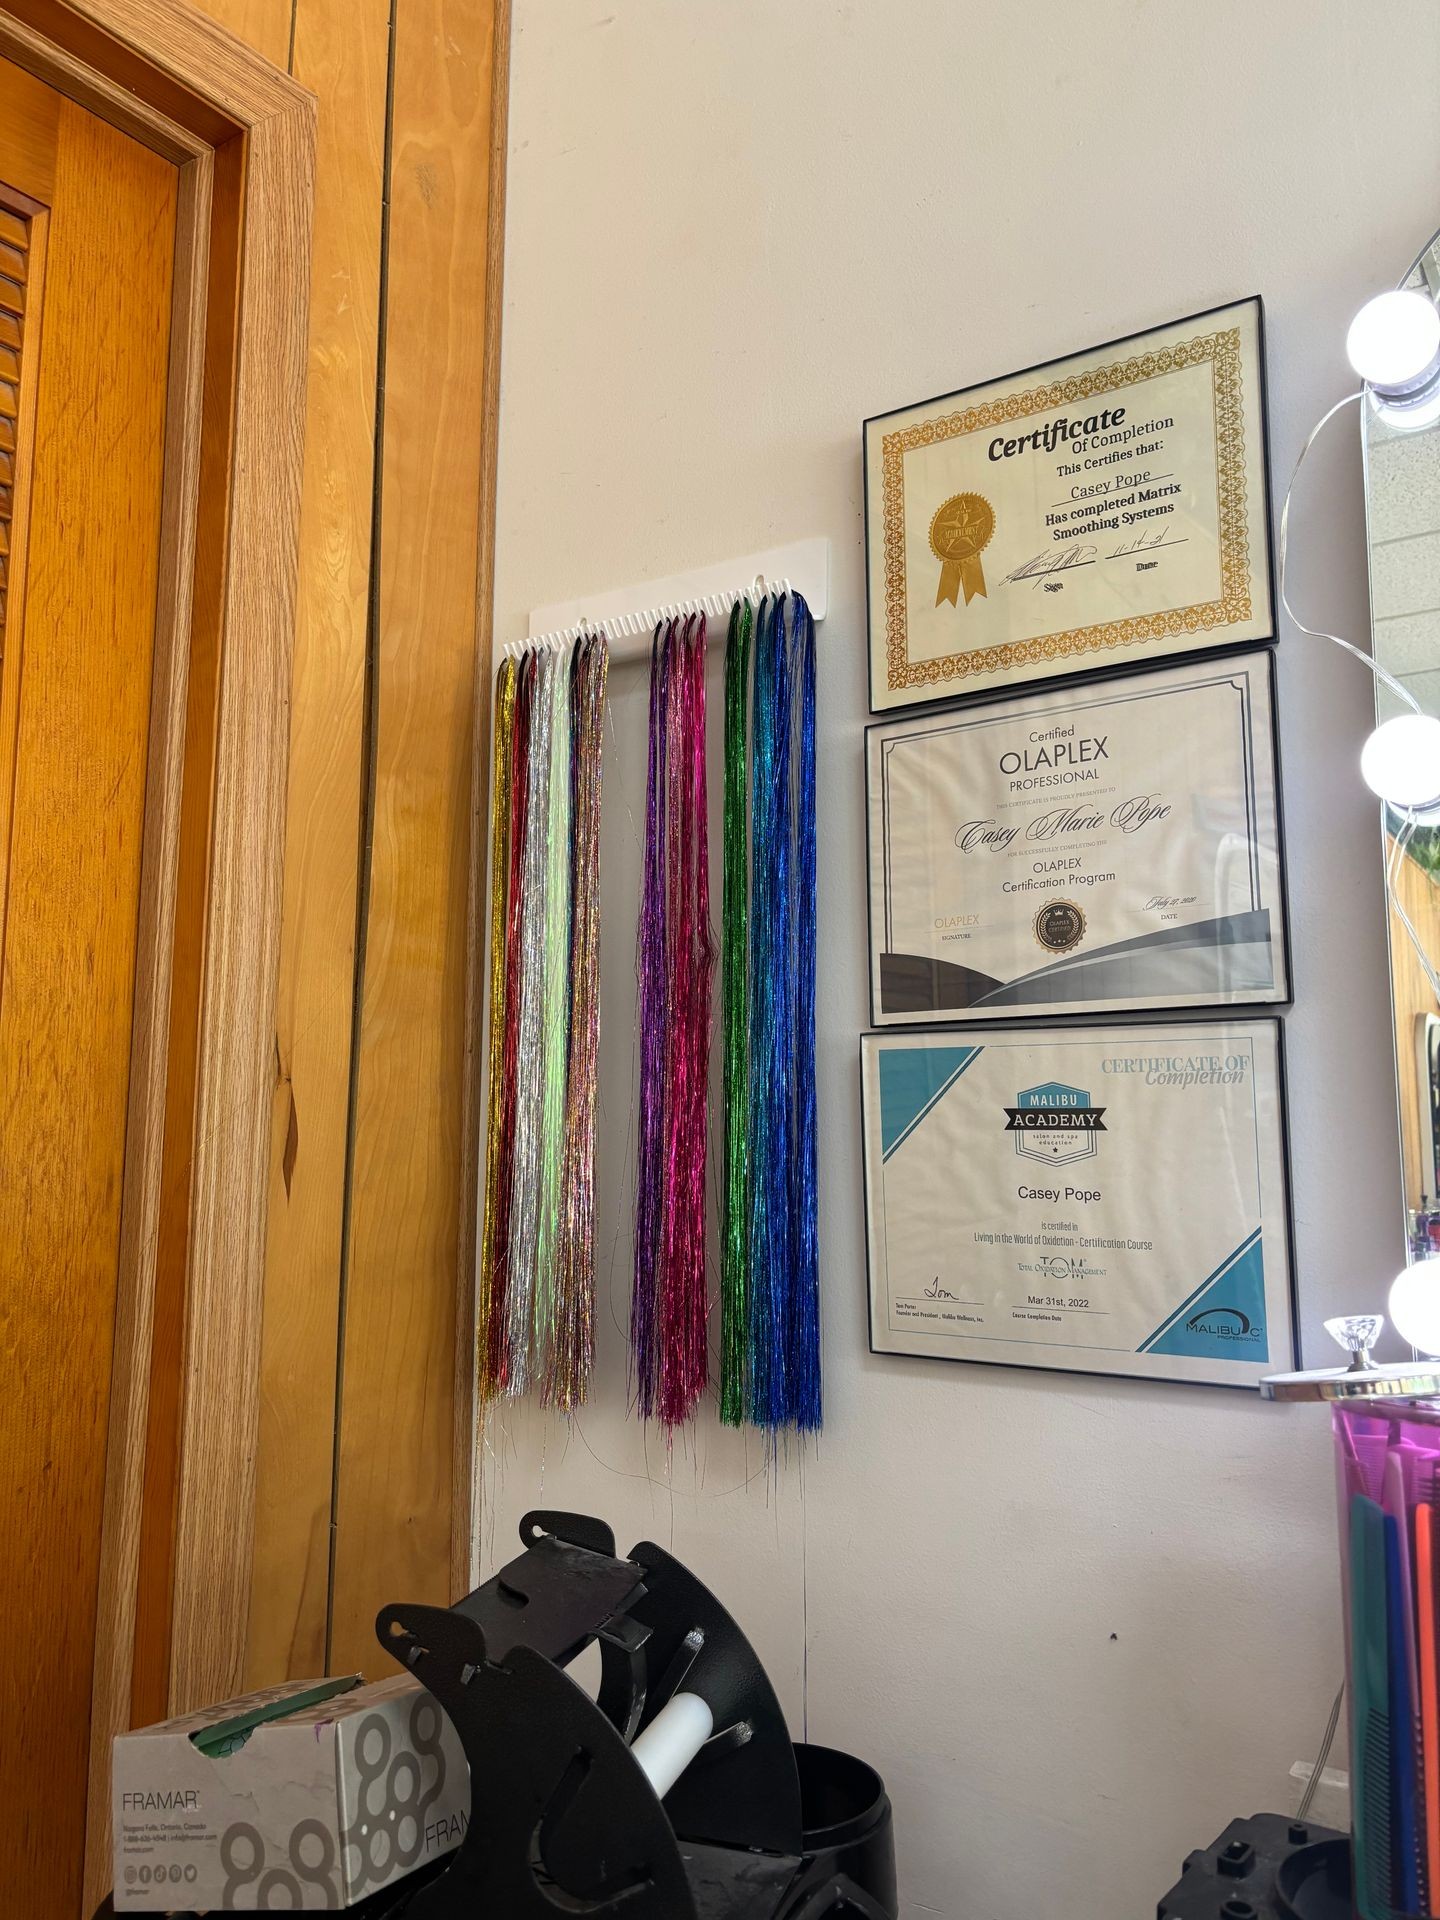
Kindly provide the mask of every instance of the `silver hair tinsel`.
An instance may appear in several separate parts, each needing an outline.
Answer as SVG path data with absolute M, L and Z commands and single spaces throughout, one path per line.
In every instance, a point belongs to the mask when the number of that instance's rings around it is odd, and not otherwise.
M 513 1154 L 509 1276 L 506 1294 L 507 1340 L 510 1362 L 505 1391 L 512 1396 L 524 1393 L 531 1383 L 533 1315 L 540 1227 L 541 1178 L 540 1171 L 544 1093 L 545 932 L 551 781 L 551 750 L 556 662 L 548 653 L 539 662 L 535 684 L 528 770 L 529 784 L 523 877 L 524 912 L 521 924 L 519 1019 L 516 1059 L 515 1141 Z
M 571 652 L 567 650 L 556 657 L 553 669 L 548 763 L 547 838 L 543 852 L 546 866 L 543 938 L 543 991 L 541 1025 L 542 1079 L 537 1246 L 531 1322 L 531 1378 L 538 1382 L 545 1377 L 553 1328 L 556 1263 L 559 1257 L 568 1046 L 571 886 L 571 727 L 570 698 Z

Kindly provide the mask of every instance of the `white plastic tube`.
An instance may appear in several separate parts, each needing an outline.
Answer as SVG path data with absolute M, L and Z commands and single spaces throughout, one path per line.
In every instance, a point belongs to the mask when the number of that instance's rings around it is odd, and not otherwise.
M 692 1693 L 680 1692 L 674 1696 L 635 1740 L 630 1751 L 662 1800 L 713 1733 L 713 1711 L 704 1700 Z

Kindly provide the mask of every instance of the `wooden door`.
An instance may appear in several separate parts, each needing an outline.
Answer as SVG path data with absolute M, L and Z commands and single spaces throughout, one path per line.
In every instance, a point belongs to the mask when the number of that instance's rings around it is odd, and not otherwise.
M 161 510 L 177 169 L 20 69 L 0 60 L 0 1538 L 9 1608 L 0 1647 L 0 1737 L 4 1751 L 0 1870 L 7 1908 L 41 1920 L 71 1920 L 80 1910 L 93 1660 L 131 1040 Z

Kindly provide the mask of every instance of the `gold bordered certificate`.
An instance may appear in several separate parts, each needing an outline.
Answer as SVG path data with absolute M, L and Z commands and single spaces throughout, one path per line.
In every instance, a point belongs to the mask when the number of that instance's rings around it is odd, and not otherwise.
M 871 1339 L 874 1351 L 1254 1387 L 1264 1374 L 1295 1365 L 1278 1021 L 1232 1019 L 1206 1023 L 868 1035 L 861 1042 Z
M 1261 305 L 1257 297 L 1005 379 L 866 421 L 864 431 L 872 711 L 880 711 L 991 687 L 1270 637 L 1273 631 L 1265 438 Z
M 872 1020 L 875 1025 L 1278 1003 L 1290 998 L 1276 786 L 1271 654 L 1259 651 L 1091 680 L 1075 686 L 872 723 L 867 732 Z

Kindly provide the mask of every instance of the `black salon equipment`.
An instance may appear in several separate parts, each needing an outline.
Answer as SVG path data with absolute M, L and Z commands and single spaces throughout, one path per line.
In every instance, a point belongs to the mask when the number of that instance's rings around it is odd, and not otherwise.
M 774 1691 L 754 1650 L 724 1607 L 678 1560 L 648 1541 L 618 1559 L 610 1527 L 588 1516 L 537 1511 L 521 1521 L 522 1555 L 452 1609 L 399 1605 L 384 1608 L 376 1624 L 381 1643 L 437 1698 L 459 1733 L 471 1770 L 472 1817 L 465 1838 L 437 1879 L 395 1900 L 386 1920 L 469 1920 L 489 1912 L 514 1920 L 554 1920 L 557 1912 L 640 1920 L 896 1920 L 897 1908 L 890 1808 L 880 1780 L 865 1763 L 831 1749 L 793 1745 Z M 602 1677 L 594 1700 L 563 1670 L 594 1642 L 599 1646 Z M 659 1786 L 693 1748 L 661 1798 L 639 1757 L 659 1744 Z
M 471 1815 L 462 1843 L 435 1869 L 398 1882 L 351 1911 L 365 1920 L 550 1920 L 581 1913 L 591 1920 L 898 1920 L 891 1809 L 880 1778 L 863 1761 L 829 1748 L 792 1743 L 777 1697 L 753 1648 L 728 1612 L 687 1568 L 655 1544 L 643 1541 L 619 1559 L 610 1527 L 583 1514 L 532 1512 L 521 1523 L 522 1554 L 453 1607 L 387 1605 L 376 1619 L 380 1644 L 435 1696 L 460 1737 L 470 1769 Z M 600 1683 L 594 1699 L 564 1670 L 593 1644 L 600 1649 Z
M 1235 1819 L 1210 1846 L 1193 1852 L 1185 1861 L 1180 1880 L 1158 1904 L 1158 1920 L 1352 1920 L 1350 1837 L 1346 1834 L 1279 1814 L 1258 1814 L 1247 1819 Z

